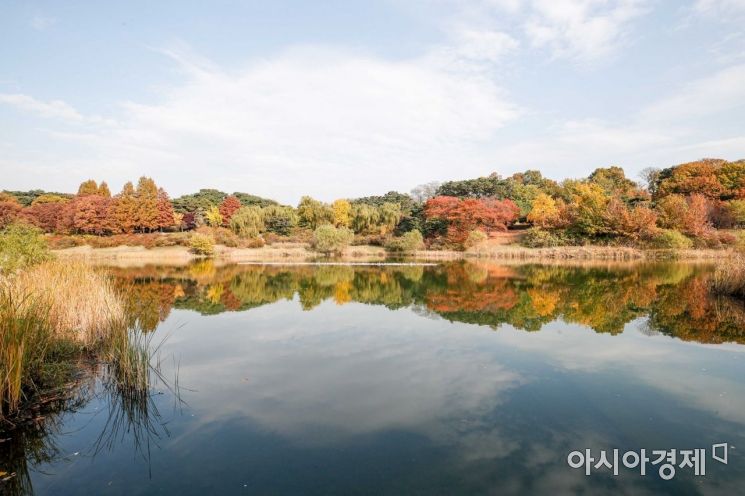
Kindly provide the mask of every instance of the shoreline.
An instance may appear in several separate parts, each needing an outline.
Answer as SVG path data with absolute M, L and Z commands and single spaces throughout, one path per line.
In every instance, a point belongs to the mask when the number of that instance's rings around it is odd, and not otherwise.
M 305 243 L 278 243 L 258 248 L 233 248 L 217 245 L 213 260 L 223 264 L 242 263 L 307 263 L 326 260 L 355 263 L 377 263 L 406 260 L 424 262 L 441 262 L 463 260 L 499 261 L 505 263 L 567 263 L 587 261 L 619 262 L 696 261 L 714 262 L 729 259 L 738 254 L 732 249 L 651 250 L 622 247 L 590 246 L 575 246 L 551 248 L 527 248 L 518 246 L 486 244 L 464 251 L 442 250 L 421 250 L 411 254 L 389 253 L 382 247 L 366 245 L 348 247 L 341 256 L 330 259 L 319 253 L 308 249 Z M 51 250 L 61 260 L 80 260 L 98 264 L 124 265 L 141 264 L 184 265 L 206 258 L 191 253 L 187 247 L 179 246 L 147 248 L 140 246 L 120 246 L 109 248 L 95 248 L 85 245 L 72 248 Z

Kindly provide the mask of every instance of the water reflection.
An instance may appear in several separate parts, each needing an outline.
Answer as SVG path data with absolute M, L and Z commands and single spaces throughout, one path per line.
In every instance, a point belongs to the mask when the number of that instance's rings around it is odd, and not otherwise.
M 178 389 L 149 384 L 147 394 L 132 394 L 106 383 L 107 371 L 98 370 L 83 399 L 36 436 L 18 437 L 0 459 L 27 466 L 20 493 L 57 494 L 559 494 L 736 494 L 745 482 L 743 457 L 733 450 L 730 466 L 711 466 L 706 481 L 681 472 L 672 482 L 628 473 L 618 478 L 602 473 L 589 478 L 566 467 L 565 454 L 575 449 L 691 449 L 722 442 L 745 446 L 745 363 L 741 304 L 709 294 L 710 267 L 662 264 L 617 267 L 503 266 L 486 263 L 453 263 L 440 266 L 222 266 L 204 262 L 186 267 L 151 267 L 112 270 L 128 293 L 132 326 L 145 328 L 156 341 L 170 333 L 161 353 L 179 358 L 180 364 L 165 361 L 162 374 L 190 387 L 180 403 Z M 89 456 L 83 464 L 73 454 L 84 450 Z M 176 415 L 161 415 L 175 404 L 179 407 Z
M 710 268 L 686 264 L 658 264 L 598 267 L 580 267 L 529 265 L 508 267 L 490 263 L 457 262 L 436 267 L 410 266 L 366 267 L 356 266 L 291 266 L 241 265 L 217 266 L 212 261 L 204 261 L 187 267 L 152 267 L 116 270 L 122 282 L 130 285 L 129 304 L 141 327 L 150 331 L 167 318 L 173 308 L 194 310 L 204 315 L 246 310 L 297 297 L 303 310 L 311 310 L 329 299 L 339 305 L 355 302 L 384 306 L 390 309 L 411 307 L 425 315 L 437 315 L 450 321 L 486 325 L 498 330 L 504 323 L 525 331 L 540 331 L 546 324 L 557 320 L 584 325 L 599 333 L 618 334 L 635 318 L 649 317 L 647 330 L 702 343 L 745 342 L 745 308 L 741 302 L 711 294 L 709 290 Z

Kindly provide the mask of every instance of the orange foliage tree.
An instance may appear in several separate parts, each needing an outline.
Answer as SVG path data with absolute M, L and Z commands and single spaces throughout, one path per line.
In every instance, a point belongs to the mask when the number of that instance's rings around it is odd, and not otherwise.
M 450 242 L 461 245 L 464 243 L 471 231 L 478 230 L 485 232 L 506 230 L 508 224 L 514 222 L 519 216 L 519 207 L 512 200 L 499 200 L 491 198 L 476 199 L 472 198 L 462 199 L 450 196 L 438 196 L 428 200 L 425 205 L 425 216 L 429 219 L 441 219 L 448 223 L 447 237 Z
M 106 234 L 111 232 L 111 228 L 109 212 L 111 201 L 110 199 L 96 194 L 77 197 L 65 205 L 73 210 L 72 217 L 72 226 L 74 231 L 79 233 L 101 235 Z
M 157 209 L 158 213 L 157 222 L 159 229 L 164 229 L 172 227 L 175 225 L 174 209 L 167 193 L 163 188 L 159 188 L 157 195 Z
M 127 182 L 120 193 L 114 197 L 110 213 L 112 225 L 115 232 L 122 233 L 133 233 L 136 223 L 135 219 L 137 202 L 135 195 L 134 185 L 131 182 Z

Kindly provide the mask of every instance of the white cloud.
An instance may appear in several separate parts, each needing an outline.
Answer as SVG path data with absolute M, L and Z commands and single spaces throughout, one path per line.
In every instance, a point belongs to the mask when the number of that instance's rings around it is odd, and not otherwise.
M 39 31 L 43 31 L 55 24 L 56 24 L 57 20 L 56 18 L 40 15 L 36 15 L 31 19 L 30 24 L 34 29 Z
M 518 40 L 507 34 L 499 31 L 477 29 L 466 27 L 461 27 L 455 31 L 454 41 L 456 45 L 452 49 L 458 56 L 466 60 L 479 61 L 498 62 L 506 55 L 513 52 L 518 48 L 519 44 Z
M 243 189 L 293 202 L 308 191 L 323 192 L 318 195 L 328 200 L 354 193 L 374 193 L 395 186 L 395 180 L 406 189 L 417 183 L 426 168 L 436 175 L 460 162 L 479 163 L 478 146 L 492 139 L 499 128 L 518 115 L 519 109 L 509 101 L 497 85 L 481 74 L 437 62 L 437 57 L 393 62 L 321 47 L 305 47 L 285 52 L 272 60 L 256 61 L 240 71 L 231 73 L 178 56 L 186 68 L 185 82 L 164 91 L 158 104 L 125 103 L 123 117 L 117 124 L 83 133 L 66 131 L 56 134 L 83 146 L 83 159 L 91 164 L 106 162 L 120 171 L 117 180 L 145 172 L 182 191 L 205 186 L 206 180 L 228 190 Z M 69 120 L 83 119 L 73 108 L 60 102 L 44 103 L 22 95 L 4 95 L 4 101 L 48 117 L 63 117 Z
M 629 22 L 643 14 L 646 10 L 640 0 L 534 0 L 531 4 L 531 13 L 524 25 L 525 34 L 534 46 L 549 49 L 555 57 L 575 58 L 586 61 L 596 60 L 609 54 L 624 40 Z
M 686 84 L 674 94 L 649 107 L 642 114 L 643 119 L 659 122 L 660 120 L 673 121 L 684 119 L 690 121 L 695 118 L 719 114 L 723 112 L 736 110 L 745 106 L 745 63 L 725 68 L 712 74 L 690 82 Z
M 745 12 L 745 0 L 697 0 L 694 6 L 695 10 L 701 13 L 717 15 L 724 15 L 734 13 L 741 13 Z
M 4 103 L 18 108 L 25 111 L 35 113 L 45 118 L 56 118 L 71 121 L 82 121 L 83 117 L 77 110 L 63 101 L 57 100 L 46 102 L 38 100 L 30 96 L 22 94 L 0 94 L 0 103 Z

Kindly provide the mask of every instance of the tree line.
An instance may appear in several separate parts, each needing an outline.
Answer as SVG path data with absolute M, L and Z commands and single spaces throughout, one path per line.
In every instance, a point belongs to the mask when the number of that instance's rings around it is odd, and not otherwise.
M 564 244 L 628 242 L 660 247 L 716 246 L 737 242 L 727 229 L 745 227 L 745 160 L 704 159 L 661 169 L 645 169 L 641 183 L 629 179 L 621 167 L 598 168 L 586 178 L 555 181 L 532 169 L 503 178 L 498 173 L 474 179 L 424 184 L 407 193 L 391 192 L 378 196 L 322 202 L 305 195 L 295 207 L 245 193 L 228 194 L 211 188 L 173 199 L 149 177 L 141 177 L 135 185 L 128 181 L 119 193 L 112 195 L 106 182 L 84 181 L 74 195 L 35 190 L 26 192 L 6 191 L 0 194 L 0 228 L 17 221 L 25 221 L 48 233 L 100 235 L 194 230 L 204 226 L 228 229 L 242 238 L 257 239 L 270 232 L 282 237 L 328 225 L 376 243 L 417 230 L 431 247 L 463 247 L 509 228 L 531 228 L 522 239 L 530 246 L 556 246 Z

